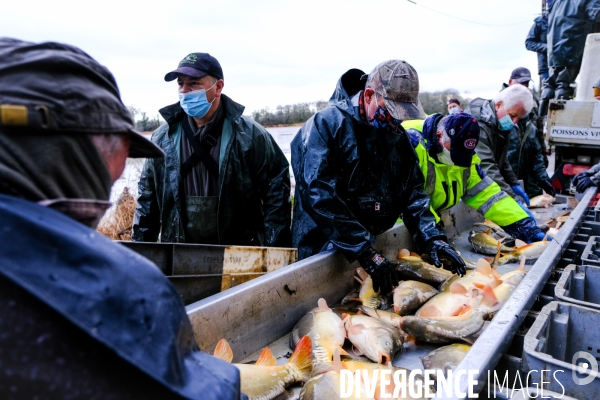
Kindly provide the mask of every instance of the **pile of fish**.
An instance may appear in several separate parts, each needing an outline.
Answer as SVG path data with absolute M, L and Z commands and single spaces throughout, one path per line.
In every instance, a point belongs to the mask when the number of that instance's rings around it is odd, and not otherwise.
M 317 305 L 298 321 L 289 336 L 289 347 L 294 351 L 286 364 L 278 366 L 270 350 L 265 348 L 254 364 L 235 364 L 240 371 L 243 392 L 251 399 L 285 399 L 293 397 L 288 387 L 296 383 L 304 384 L 299 396 L 301 400 L 340 399 L 340 370 L 346 369 L 351 371 L 385 369 L 400 370 L 391 363 L 398 352 L 422 342 L 447 345 L 439 348 L 422 358 L 425 369 L 435 369 L 445 374 L 460 362 L 472 344 L 483 331 L 488 322 L 507 300 L 526 274 L 524 267 L 533 251 L 520 247 L 504 249 L 497 239 L 476 236 L 471 243 L 486 251 L 494 250 L 496 266 L 504 256 L 520 257 L 521 265 L 516 269 L 502 275 L 484 258 L 469 264 L 470 268 L 465 276 L 461 277 L 429 264 L 418 255 L 405 250 L 398 252 L 397 271 L 404 278 L 388 297 L 374 291 L 370 276 L 361 268 L 357 269 L 356 281 L 361 285 L 343 300 L 340 306 L 330 308 L 324 299 L 319 299 Z M 396 389 L 393 382 L 386 388 L 376 388 L 372 397 L 367 397 L 366 382 L 355 382 L 361 389 L 362 398 L 388 398 Z M 231 363 L 233 358 L 230 346 L 222 339 L 215 351 L 216 356 Z M 426 389 L 423 383 L 415 389 L 425 398 Z M 500 251 L 508 254 L 499 257 Z M 411 371 L 405 370 L 408 377 Z

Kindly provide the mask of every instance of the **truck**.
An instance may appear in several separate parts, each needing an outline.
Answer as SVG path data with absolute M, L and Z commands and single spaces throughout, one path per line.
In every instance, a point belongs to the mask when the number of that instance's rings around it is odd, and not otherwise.
M 592 85 L 600 78 L 600 32 L 587 35 L 581 69 L 577 79 L 577 89 L 575 98 L 571 100 L 556 99 L 550 101 L 545 129 L 545 136 L 549 146 L 553 148 L 554 160 L 554 173 L 551 179 L 553 186 L 563 193 L 574 193 L 571 183 L 572 177 L 600 162 L 600 102 L 593 97 Z
M 530 269 L 508 301 L 494 317 L 454 372 L 460 377 L 452 394 L 441 398 L 466 398 L 469 390 L 479 393 L 479 398 L 515 398 L 506 386 L 512 387 L 517 378 L 526 386 L 544 388 L 545 397 L 554 390 L 557 399 L 561 394 L 560 385 L 548 383 L 548 372 L 560 367 L 569 373 L 562 376 L 563 398 L 600 398 L 600 375 L 592 374 L 594 382 L 586 386 L 578 386 L 569 381 L 571 371 L 558 362 L 568 361 L 568 366 L 578 368 L 571 363 L 571 357 L 578 351 L 600 352 L 600 336 L 595 333 L 596 327 L 582 332 L 588 339 L 570 343 L 569 338 L 578 327 L 570 327 L 569 316 L 557 312 L 576 305 L 556 301 L 555 289 L 564 271 L 573 266 L 579 267 L 600 255 L 600 207 L 596 206 L 596 188 L 589 188 L 575 209 L 569 197 L 560 196 L 552 207 L 532 210 L 539 223 L 570 210 L 570 215 L 546 250 Z M 288 336 L 294 326 L 303 315 L 316 306 L 318 298 L 324 298 L 331 305 L 338 304 L 352 288 L 357 263 L 350 264 L 338 251 L 326 251 L 186 305 L 186 309 L 200 348 L 211 354 L 219 340 L 224 338 L 230 343 L 234 356 L 234 362 L 247 362 L 255 360 L 261 350 L 268 346 L 282 365 L 289 356 Z M 464 258 L 473 260 L 481 256 L 473 253 L 467 237 L 476 222 L 482 221 L 482 217 L 472 209 L 460 203 L 442 214 L 448 237 Z M 374 248 L 393 261 L 400 249 L 416 250 L 411 236 L 403 223 L 399 223 L 377 238 Z M 392 364 L 409 369 L 423 369 L 420 358 L 439 346 L 423 343 L 397 353 Z M 516 264 L 499 266 L 500 273 L 516 268 Z M 544 360 L 544 372 L 530 373 Z M 558 360 L 555 347 L 549 348 L 550 344 L 563 350 L 562 359 Z M 558 328 L 546 326 L 550 318 Z M 301 388 L 292 387 L 297 398 Z M 528 338 L 535 327 L 537 336 Z M 468 377 L 476 381 L 474 386 Z

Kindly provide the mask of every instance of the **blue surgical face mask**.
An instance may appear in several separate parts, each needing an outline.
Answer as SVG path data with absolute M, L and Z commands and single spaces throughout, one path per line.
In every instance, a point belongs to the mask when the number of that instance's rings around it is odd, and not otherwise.
M 194 118 L 203 118 L 208 112 L 212 104 L 215 101 L 216 95 L 212 102 L 208 102 L 206 95 L 206 91 L 211 89 L 216 85 L 216 81 L 209 89 L 202 89 L 179 94 L 180 104 L 183 110 L 189 115 Z
M 451 115 L 458 114 L 460 111 L 458 107 L 455 107 L 449 110 L 449 115 Z
M 506 114 L 506 115 L 498 120 L 499 128 L 499 129 L 503 131 L 507 131 L 511 130 L 514 126 L 514 124 L 508 114 Z

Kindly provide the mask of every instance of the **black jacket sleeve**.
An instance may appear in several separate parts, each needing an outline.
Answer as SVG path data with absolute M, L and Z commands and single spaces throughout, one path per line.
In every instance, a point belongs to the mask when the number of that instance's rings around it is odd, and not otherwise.
M 154 159 L 146 159 L 140 178 L 138 185 L 138 197 L 136 209 L 134 217 L 132 232 L 132 241 L 145 242 L 157 242 L 160 230 L 160 211 L 157 199 L 157 193 L 155 185 L 154 172 Z

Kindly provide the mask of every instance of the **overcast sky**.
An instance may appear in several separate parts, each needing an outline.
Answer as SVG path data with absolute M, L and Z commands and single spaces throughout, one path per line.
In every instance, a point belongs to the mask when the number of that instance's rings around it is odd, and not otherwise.
M 178 0 L 134 2 L 125 0 L 96 2 L 56 0 L 50 1 L 21 0 L 3 3 L 0 15 L 0 35 L 32 41 L 60 41 L 78 46 L 111 70 L 119 85 L 124 103 L 156 115 L 158 109 L 178 100 L 176 82 L 164 83 L 164 74 L 177 67 L 179 61 L 190 52 L 208 52 L 221 62 L 225 79 L 224 93 L 246 107 L 246 114 L 265 107 L 329 99 L 340 76 L 349 68 L 359 68 L 368 73 L 378 62 L 395 58 L 406 60 L 418 71 L 422 90 L 430 91 L 455 88 L 471 97 L 492 97 L 509 78 L 511 70 L 522 65 L 529 68 L 537 82 L 537 57 L 523 45 L 534 18 L 541 12 L 541 0 L 414 0 L 417 4 L 404 0 L 260 0 L 186 1 Z

